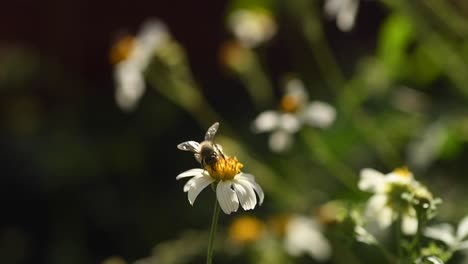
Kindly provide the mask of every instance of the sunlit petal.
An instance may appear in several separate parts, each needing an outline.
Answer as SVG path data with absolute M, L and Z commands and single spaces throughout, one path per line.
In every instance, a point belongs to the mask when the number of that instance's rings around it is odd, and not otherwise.
M 234 190 L 232 190 L 231 185 L 232 183 L 229 181 L 220 181 L 217 186 L 216 191 L 217 198 L 220 206 L 223 211 L 225 214 L 229 214 L 238 210 L 239 205 L 239 201 L 236 194 Z
M 263 203 L 264 199 L 264 194 L 263 190 L 259 184 L 257 183 L 256 182 L 254 176 L 250 174 L 242 173 L 236 177 L 237 180 L 242 182 L 245 185 L 249 185 L 254 189 L 257 194 L 259 198 L 259 205 L 261 205 Z
M 348 0 L 345 6 L 343 6 L 337 16 L 336 20 L 338 28 L 343 31 L 350 31 L 353 27 L 354 26 L 358 8 L 359 4 L 359 0 Z
M 299 119 L 296 115 L 290 114 L 281 114 L 280 117 L 279 125 L 281 128 L 282 129 L 286 131 L 286 132 L 293 133 L 297 132 L 301 127 L 301 123 Z
M 286 91 L 285 95 L 293 98 L 301 105 L 308 101 L 308 94 L 304 86 L 304 83 L 299 79 L 295 78 L 288 80 L 285 87 Z
M 448 224 L 444 223 L 440 224 L 428 227 L 424 230 L 424 235 L 427 237 L 442 241 L 443 242 L 447 245 L 449 246 L 453 246 L 456 242 L 456 238 L 454 236 L 454 230 L 452 226 Z
M 462 240 L 468 235 L 468 216 L 465 216 L 460 222 L 457 229 L 457 233 L 456 235 L 457 239 Z
M 336 111 L 334 107 L 327 103 L 318 101 L 312 101 L 306 108 L 303 113 L 304 122 L 312 126 L 323 128 L 330 126 L 334 121 L 336 117 Z
M 380 228 L 384 229 L 390 226 L 393 220 L 393 212 L 390 208 L 386 207 L 385 207 L 376 215 L 377 219 L 377 222 Z
M 385 185 L 385 178 L 384 174 L 373 169 L 367 168 L 361 170 L 360 175 L 360 180 L 358 184 L 359 189 L 364 191 L 373 192 L 378 192 L 382 191 L 382 190 Z
M 136 105 L 139 101 L 143 94 L 145 89 L 145 84 L 141 66 L 131 61 L 124 61 L 115 66 L 114 77 L 116 84 L 116 91 L 115 98 L 118 105 L 122 110 L 129 111 L 134 109 Z
M 249 210 L 254 209 L 257 202 L 256 196 L 254 191 L 253 188 L 250 183 L 247 183 L 243 181 L 234 181 L 233 184 L 234 189 L 239 199 L 241 205 L 244 210 Z
M 269 142 L 269 146 L 271 150 L 277 153 L 283 152 L 289 148 L 292 145 L 293 139 L 292 135 L 288 132 L 281 130 L 279 130 L 274 132 L 270 135 Z
M 404 214 L 402 217 L 402 226 L 401 226 L 403 234 L 408 235 L 412 235 L 416 234 L 418 226 L 418 222 L 416 216 L 412 216 Z
M 260 113 L 254 121 L 252 127 L 254 132 L 258 133 L 271 131 L 277 128 L 279 124 L 279 113 L 275 111 L 269 110 L 271 111 L 267 111 Z
M 326 261 L 331 255 L 331 247 L 327 239 L 321 233 L 317 224 L 311 219 L 301 216 L 297 216 L 289 220 L 286 228 L 285 247 L 288 253 L 294 256 L 299 256 L 304 253 L 308 254 L 315 259 L 319 261 Z
M 433 264 L 444 264 L 444 262 L 439 258 L 435 256 L 430 256 L 426 258 L 426 262 L 427 261 Z
M 192 178 L 193 181 L 188 192 L 188 200 L 192 206 L 194 202 L 197 197 L 201 191 L 213 182 L 214 182 L 214 179 L 209 176 L 205 175 L 204 176 Z
M 197 176 L 200 175 L 204 175 L 202 174 L 206 173 L 203 169 L 197 168 L 195 168 L 181 173 L 175 178 L 178 180 L 182 178 L 189 177 Z
M 455 250 L 464 250 L 468 249 L 468 240 L 464 241 L 460 243 L 456 246 Z

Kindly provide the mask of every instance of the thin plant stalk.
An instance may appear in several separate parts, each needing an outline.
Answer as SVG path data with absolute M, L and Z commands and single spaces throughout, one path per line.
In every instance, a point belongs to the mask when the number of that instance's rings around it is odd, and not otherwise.
M 209 238 L 207 252 L 207 257 L 206 262 L 207 264 L 211 264 L 213 255 L 214 247 L 213 249 L 214 242 L 218 221 L 220 209 L 218 202 L 216 197 L 215 196 L 215 201 L 212 219 L 212 221 Z

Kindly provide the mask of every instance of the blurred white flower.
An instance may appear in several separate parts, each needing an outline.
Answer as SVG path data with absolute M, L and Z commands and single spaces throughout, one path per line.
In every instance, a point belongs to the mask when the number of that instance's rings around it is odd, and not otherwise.
M 251 48 L 255 47 L 271 39 L 276 34 L 276 24 L 271 14 L 266 9 L 239 9 L 234 11 L 228 16 L 228 20 L 227 22 L 229 29 L 244 47 Z
M 326 15 L 331 18 L 335 18 L 337 26 L 341 31 L 350 31 L 354 26 L 360 0 L 326 0 L 324 6 L 324 10 Z
M 336 110 L 330 105 L 324 102 L 316 101 L 309 102 L 307 93 L 302 82 L 297 79 L 292 79 L 286 83 L 286 92 L 280 103 L 280 111 L 270 110 L 264 111 L 257 116 L 253 123 L 253 129 L 255 133 L 272 132 L 269 141 L 270 149 L 275 152 L 281 152 L 285 150 L 292 144 L 293 140 L 292 135 L 301 129 L 304 124 L 321 128 L 325 128 L 329 126 L 334 122 L 336 115 Z
M 412 203 L 404 197 L 418 194 L 430 196 L 430 193 L 414 179 L 413 174 L 406 168 L 397 169 L 392 172 L 385 175 L 373 169 L 366 168 L 360 171 L 360 180 L 358 184 L 359 189 L 374 193 L 374 195 L 367 201 L 366 216 L 376 220 L 380 228 L 387 228 L 395 220 L 401 216 L 402 224 L 401 228 L 404 234 L 410 235 L 416 233 L 418 225 L 416 211 Z
M 424 235 L 427 237 L 442 241 L 453 251 L 456 251 L 468 249 L 468 216 L 466 216 L 459 222 L 456 232 L 451 225 L 444 223 L 428 227 L 424 231 Z
M 264 199 L 264 193 L 260 185 L 257 184 L 253 175 L 241 172 L 242 164 L 234 157 L 227 156 L 222 150 L 221 146 L 213 143 L 213 139 L 218 129 L 219 124 L 215 123 L 207 130 L 204 141 L 200 143 L 195 141 L 187 141 L 178 145 L 179 149 L 186 151 L 194 152 L 195 158 L 202 166 L 202 168 L 197 168 L 186 171 L 180 174 L 176 178 L 177 180 L 188 177 L 192 177 L 185 185 L 183 190 L 188 193 L 188 201 L 192 205 L 200 192 L 212 183 L 216 183 L 216 193 L 219 204 L 224 213 L 228 214 L 238 211 L 239 203 L 244 210 L 249 210 L 254 209 L 257 203 L 256 192 L 259 198 L 258 204 L 261 205 Z
M 362 226 L 356 225 L 354 229 L 354 233 L 357 241 L 367 244 L 371 245 L 375 245 L 378 244 L 377 239 L 368 231 Z
M 307 254 L 318 261 L 325 261 L 330 258 L 332 250 L 328 241 L 322 233 L 320 225 L 313 219 L 303 216 L 294 216 L 287 222 L 285 240 L 285 248 L 290 255 L 299 256 L 303 254 Z
M 161 47 L 165 43 L 171 38 L 165 25 L 161 22 L 157 20 L 150 20 L 145 22 L 137 36 L 133 37 L 128 36 L 122 39 L 114 45 L 112 52 L 113 59 L 115 64 L 114 75 L 116 86 L 115 98 L 118 105 L 122 110 L 128 111 L 133 110 L 144 92 L 145 88 L 144 71 L 150 62 L 152 57 Z

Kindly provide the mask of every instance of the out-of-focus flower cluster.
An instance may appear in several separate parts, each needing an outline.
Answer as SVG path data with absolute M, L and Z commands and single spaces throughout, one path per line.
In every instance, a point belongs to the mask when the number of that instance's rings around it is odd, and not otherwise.
M 179 149 L 193 153 L 198 167 L 178 174 L 177 179 L 191 177 L 183 187 L 192 206 L 203 189 L 211 185 L 223 212 L 232 218 L 217 238 L 217 249 L 236 262 L 267 263 L 291 263 L 312 257 L 316 262 L 357 263 L 380 263 L 383 258 L 390 263 L 442 263 L 456 259 L 457 253 L 468 248 L 468 218 L 462 218 L 456 230 L 448 223 L 436 224 L 441 213 L 457 207 L 453 200 L 443 209 L 440 188 L 429 188 L 443 172 L 430 170 L 455 157 L 462 159 L 462 143 L 468 142 L 466 108 L 462 103 L 457 109 L 437 112 L 433 109 L 447 107 L 447 101 L 438 102 L 437 93 L 418 88 L 410 88 L 406 84 L 430 84 L 440 76 L 447 78 L 460 94 L 468 94 L 456 72 L 465 63 L 456 59 L 458 52 L 445 45 L 436 31 L 424 42 L 413 32 L 427 32 L 418 26 L 423 19 L 415 21 L 402 11 L 416 7 L 404 0 L 383 1 L 391 13 L 380 29 L 376 51 L 370 55 L 358 53 L 344 59 L 362 56 L 349 79 L 339 65 L 327 40 L 321 15 L 334 18 L 339 31 L 350 31 L 356 25 L 358 9 L 365 6 L 366 1 L 352 0 L 328 0 L 318 3 L 302 0 L 291 0 L 277 5 L 284 9 L 268 6 L 239 8 L 236 4 L 226 14 L 226 25 L 231 34 L 220 46 L 219 58 L 221 63 L 246 89 L 245 112 L 239 120 L 225 120 L 210 103 L 190 71 L 184 51 L 160 22 L 145 25 L 137 38 L 125 38 L 116 45 L 113 58 L 122 57 L 115 66 L 117 102 L 122 109 L 132 110 L 143 93 L 146 81 L 170 101 L 188 112 L 203 129 L 217 120 L 226 125 L 226 134 L 213 141 L 218 127 L 217 122 L 209 128 L 203 141 L 187 141 L 178 145 Z M 281 33 L 292 38 L 298 47 L 312 49 L 303 56 L 313 56 L 314 62 L 302 61 L 291 79 L 290 68 L 279 76 L 270 76 L 265 59 L 269 46 Z M 177 251 L 156 250 L 152 257 L 136 263 L 167 263 L 160 259 L 169 259 L 175 263 L 186 263 L 203 255 L 204 247 L 194 247 L 190 254 L 177 255 Z M 168 248 L 200 242 L 192 236 L 182 236 L 178 239 L 161 244 Z M 263 203 L 264 191 L 268 194 L 268 204 L 247 215 L 237 212 L 239 207 L 250 210 Z M 227 153 L 236 153 L 256 176 L 242 172 L 243 164 Z M 436 62 L 445 58 L 430 52 L 441 49 L 451 59 L 435 66 Z M 369 163 L 394 171 L 384 173 L 368 168 Z M 263 145 L 260 133 L 268 133 L 268 143 Z M 276 85 L 283 76 L 289 76 L 283 85 Z M 463 195 L 454 192 L 447 196 L 451 199 Z M 353 252 L 355 247 L 363 250 L 363 254 Z M 447 66 L 453 66 L 450 71 L 443 71 Z M 408 167 L 394 168 L 407 163 Z M 202 230 L 200 237 L 207 238 Z M 295 29 L 288 33 L 288 26 Z

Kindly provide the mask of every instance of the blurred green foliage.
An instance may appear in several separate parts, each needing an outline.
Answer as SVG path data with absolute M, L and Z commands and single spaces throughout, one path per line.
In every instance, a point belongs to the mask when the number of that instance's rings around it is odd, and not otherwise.
M 426 0 L 414 1 L 398 0 L 360 1 L 355 26 L 350 32 L 342 32 L 324 14 L 323 7 L 326 1 L 295 0 L 285 1 L 262 0 L 254 1 L 233 0 L 225 4 L 222 39 L 217 43 L 219 54 L 213 51 L 206 60 L 220 61 L 219 71 L 206 74 L 205 79 L 194 74 L 204 62 L 194 63 L 184 46 L 191 46 L 176 39 L 186 32 L 175 32 L 169 43 L 156 53 L 143 73 L 147 89 L 134 112 L 120 111 L 114 101 L 114 85 L 108 73 L 102 82 L 94 83 L 40 51 L 22 45 L 0 44 L 0 128 L 1 156 L 0 198 L 6 209 L 0 227 L 0 263 L 99 263 L 115 255 L 123 257 L 108 260 L 134 263 L 203 263 L 213 195 L 209 190 L 202 193 L 192 208 L 182 190 L 183 183 L 174 180 L 180 172 L 199 166 L 190 155 L 177 151 L 176 144 L 188 140 L 201 141 L 206 128 L 217 120 L 221 124 L 216 140 L 229 155 L 237 156 L 244 165 L 245 171 L 253 174 L 266 193 L 265 204 L 251 212 L 222 217 L 214 263 L 316 263 L 310 256 L 292 257 L 282 251 L 282 235 L 274 234 L 253 245 L 238 248 L 227 240 L 229 225 L 238 215 L 255 215 L 266 224 L 278 215 L 304 214 L 317 216 L 323 204 L 335 200 L 345 201 L 350 212 L 369 197 L 358 189 L 359 170 L 369 167 L 385 172 L 407 165 L 418 180 L 428 186 L 435 195 L 443 199 L 436 221 L 457 221 L 467 214 L 468 199 L 465 192 L 468 151 L 468 8 L 463 1 Z M 293 134 L 292 146 L 281 154 L 269 150 L 269 134 L 254 134 L 251 128 L 256 116 L 266 110 L 278 110 L 286 81 L 293 76 L 302 80 L 311 100 L 325 101 L 336 107 L 336 121 L 329 128 L 305 127 Z M 276 24 L 276 35 L 255 47 L 243 47 L 229 29 L 228 17 L 237 10 L 251 8 L 265 11 Z M 374 263 L 384 259 L 381 253 L 344 235 L 352 229 L 346 223 L 323 231 L 334 248 L 329 263 Z M 457 254 L 450 263 L 462 263 L 462 254 Z M 183 21 L 189 29 L 191 21 Z

